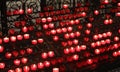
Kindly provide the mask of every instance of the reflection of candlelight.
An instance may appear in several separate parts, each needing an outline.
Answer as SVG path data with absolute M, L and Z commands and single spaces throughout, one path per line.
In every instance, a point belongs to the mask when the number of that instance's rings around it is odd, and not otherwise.
M 59 68 L 53 68 L 53 72 L 59 72 Z

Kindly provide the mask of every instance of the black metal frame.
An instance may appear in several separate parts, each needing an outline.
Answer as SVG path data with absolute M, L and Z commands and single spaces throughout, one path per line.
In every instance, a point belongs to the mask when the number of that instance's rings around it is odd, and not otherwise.
M 7 0 L 2 0 L 0 1 L 0 5 L 1 9 L 0 7 L 1 13 L 1 22 L 2 26 L 1 24 L 2 28 L 2 33 L 3 35 L 7 35 L 8 31 L 7 20 L 6 11 L 7 11 L 6 7 L 7 9 L 6 4 Z

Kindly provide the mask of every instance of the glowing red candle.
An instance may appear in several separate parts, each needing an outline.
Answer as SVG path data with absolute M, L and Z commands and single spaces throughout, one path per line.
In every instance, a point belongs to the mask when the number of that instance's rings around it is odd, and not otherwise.
M 107 36 L 111 36 L 112 34 L 112 32 L 107 32 L 107 34 L 106 32 Z
M 77 52 L 80 52 L 81 50 L 80 46 L 76 46 L 76 48 L 75 48 Z
M 85 30 L 85 34 L 88 34 L 86 35 L 90 34 L 91 31 L 89 30 Z
M 36 64 L 32 64 L 30 67 L 32 71 L 36 71 L 37 69 L 37 65 Z
M 114 39 L 114 41 L 119 41 L 119 37 L 115 36 Z
M 82 34 L 81 33 L 77 31 L 76 33 L 75 31 L 75 36 L 78 37 Z
M 109 39 L 104 40 L 107 42 L 105 43 L 109 43 L 108 44 L 112 41 Z
M 53 71 L 51 72 L 59 72 L 59 68 L 53 68 Z
M 0 69 L 4 69 L 5 67 L 5 63 L 0 63 Z
M 108 25 L 109 24 L 109 20 L 107 18 L 105 21 L 104 19 L 104 24 Z
M 30 42 L 34 45 L 38 44 L 37 43 L 37 40 L 33 40 Z
M 59 39 L 59 37 L 58 36 L 54 36 L 53 39 L 54 41 L 58 41 Z
M 117 11 L 116 16 L 120 16 L 120 12 L 118 12 Z
M 17 35 L 17 40 L 22 40 L 23 38 L 23 36 L 21 35 Z
M 31 14 L 33 10 L 30 8 L 28 8 L 27 11 L 28 14 Z
M 56 34 L 56 30 L 52 29 L 54 30 L 51 30 L 51 34 L 54 35 Z
M 71 25 L 75 24 L 74 20 L 71 20 L 70 23 Z
M 90 24 L 89 22 L 87 25 L 88 28 L 91 28 L 92 26 L 91 22 Z
M 77 45 L 79 42 L 77 39 L 74 39 L 73 42 L 73 44 Z
M 46 23 L 47 19 L 46 21 L 46 18 L 42 18 L 42 22 L 45 23 Z
M 24 66 L 23 69 L 24 72 L 30 72 L 30 67 L 28 66 Z
M 22 68 L 17 68 L 16 67 L 15 72 L 22 72 Z
M 96 9 L 94 12 L 95 15 L 98 15 L 99 13 L 98 9 L 97 11 Z
M 38 43 L 43 43 L 45 41 L 41 38 L 39 38 L 38 41 Z
M 0 52 L 1 54 L 4 50 L 4 47 L 2 46 L 0 46 Z
M 33 52 L 32 48 L 27 48 L 26 50 L 28 54 L 31 54 Z
M 80 22 L 80 21 L 76 19 L 75 22 L 77 24 L 81 23 Z
M 82 25 L 79 25 L 78 28 L 80 30 L 83 28 Z
M 40 69 L 44 68 L 44 64 L 41 62 L 40 61 L 37 65 L 38 69 Z
M 49 61 L 45 61 L 44 64 L 45 67 L 49 67 L 50 66 L 50 62 Z
M 86 48 L 86 45 L 81 45 L 81 49 L 84 50 L 86 50 L 87 46 Z
M 69 48 L 70 53 L 74 53 L 75 52 L 75 48 L 74 47 L 70 47 L 70 50 Z
M 12 52 L 13 56 L 17 57 L 19 54 L 16 50 Z
M 96 43 L 92 42 L 94 43 L 91 43 L 91 47 L 94 47 L 92 48 L 96 47 Z
M 28 59 L 24 57 L 22 58 L 21 59 L 21 63 L 26 64 L 28 61 Z
M 8 37 L 4 37 L 3 40 L 6 44 L 7 43 L 9 42 L 9 38 Z
M 54 57 L 54 52 L 53 51 L 49 51 L 48 54 L 49 57 Z
M 68 40 L 67 43 L 70 47 L 73 43 L 72 41 Z
M 86 12 L 82 12 L 81 14 L 84 18 L 86 16 Z
M 92 64 L 93 62 L 93 60 L 92 59 L 88 59 L 87 62 L 88 64 Z
M 15 30 L 13 29 L 9 29 L 9 33 L 11 34 L 15 34 Z
M 51 16 L 50 18 L 49 16 L 47 19 L 48 22 L 51 22 L 52 20 Z
M 119 47 L 118 44 L 114 44 L 114 48 L 117 49 Z
M 117 2 L 117 6 L 120 6 L 120 1 L 118 4 Z
M 23 8 L 22 10 L 21 8 L 19 11 L 19 14 L 23 14 L 24 12 Z
M 18 59 L 14 60 L 14 65 L 18 65 L 16 66 L 20 65 L 20 61 L 21 60 Z
M 10 38 L 11 42 L 16 42 L 16 36 L 11 36 Z
M 72 32 L 71 34 L 70 32 L 70 38 L 74 38 L 75 36 L 76 35 Z
M 74 29 L 71 27 L 69 27 L 67 28 L 68 32 L 70 32 Z
M 52 23 L 50 23 L 49 26 L 49 28 L 54 28 L 54 24 Z
M 65 40 L 66 39 L 69 39 L 70 35 L 68 33 L 64 35 Z
M 102 3 L 107 4 L 109 3 L 109 0 L 103 0 L 105 1 Z
M 109 19 L 109 23 L 112 24 L 113 23 L 113 19 Z
M 108 34 L 104 33 L 101 35 L 105 38 L 108 36 L 106 35 Z
M 99 49 L 95 49 L 95 54 L 100 54 L 100 50 Z
M 8 52 L 5 54 L 5 56 L 8 60 L 9 59 L 12 57 L 12 53 Z
M 69 54 L 70 52 L 71 51 L 67 48 L 63 50 L 65 51 L 64 52 L 65 54 Z
M 20 50 L 20 54 L 23 55 L 27 52 L 24 50 Z
M 45 52 L 41 54 L 41 57 L 44 59 L 48 58 L 48 54 Z
M 101 40 L 101 44 L 104 45 L 107 43 L 103 40 Z
M 113 56 L 116 57 L 118 56 L 118 53 L 117 52 L 113 52 Z
M 19 14 L 19 11 L 18 10 L 14 10 L 13 13 L 14 14 Z
M 62 32 L 65 32 L 63 33 L 67 32 L 67 29 L 66 28 L 62 28 Z
M 119 56 L 120 54 L 120 50 L 116 53 L 118 53 Z
M 101 46 L 101 42 L 99 41 L 97 41 L 96 44 L 96 46 Z
M 28 32 L 28 28 L 26 26 L 22 28 L 22 32 Z
M 67 9 L 65 8 L 68 8 L 68 4 L 64 4 L 63 7 L 63 8 Z
M 58 34 L 62 33 L 62 31 L 59 27 L 56 31 L 58 32 L 56 33 L 60 33 Z
M 79 59 L 79 55 L 74 55 L 72 56 L 73 60 L 78 60 Z
M 48 25 L 46 24 L 44 24 L 43 27 L 43 29 L 48 29 Z
M 24 39 L 29 39 L 30 37 L 30 35 L 28 34 L 24 34 Z
M 102 34 L 98 34 L 98 38 L 101 39 L 103 37 Z
M 67 47 L 67 42 L 61 42 L 61 45 L 65 47 L 66 45 Z

